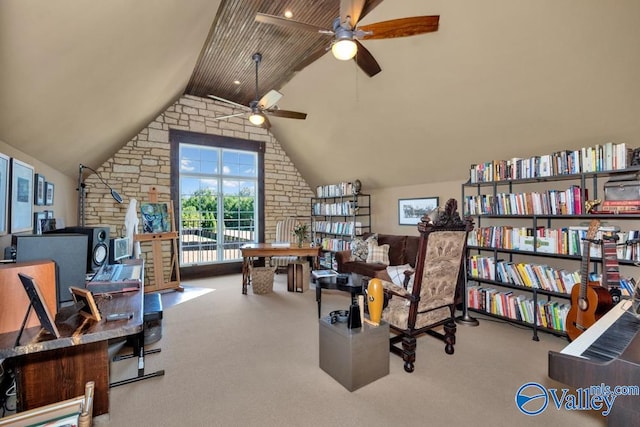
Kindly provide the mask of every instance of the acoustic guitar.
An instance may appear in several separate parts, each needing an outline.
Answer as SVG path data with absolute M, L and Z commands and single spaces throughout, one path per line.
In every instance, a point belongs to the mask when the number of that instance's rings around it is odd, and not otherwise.
M 571 307 L 567 315 L 566 322 L 566 329 L 569 339 L 573 341 L 608 311 L 613 305 L 611 296 L 607 289 L 596 282 L 589 281 L 590 246 L 591 242 L 595 237 L 600 224 L 599 220 L 595 219 L 591 221 L 586 237 L 583 242 L 582 260 L 581 267 L 581 281 L 580 286 L 574 286 L 571 291 Z

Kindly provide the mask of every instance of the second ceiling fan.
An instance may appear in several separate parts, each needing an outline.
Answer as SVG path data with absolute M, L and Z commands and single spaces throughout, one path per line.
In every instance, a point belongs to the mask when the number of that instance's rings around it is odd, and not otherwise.
M 233 105 L 235 107 L 244 110 L 243 112 L 218 117 L 214 117 L 214 121 L 249 114 L 248 119 L 252 124 L 269 129 L 271 125 L 267 117 L 268 116 L 297 119 L 306 119 L 307 114 L 298 112 L 278 109 L 276 105 L 283 95 L 279 92 L 275 90 L 271 90 L 261 98 L 259 98 L 258 76 L 258 68 L 262 58 L 261 53 L 253 53 L 252 58 L 255 64 L 255 82 L 256 96 L 254 100 L 250 102 L 249 106 L 244 105 L 219 97 L 212 95 L 207 95 L 212 99 Z
M 331 50 L 337 59 L 346 60 L 353 58 L 361 69 L 371 77 L 379 73 L 381 68 L 373 56 L 359 41 L 360 40 L 404 37 L 437 31 L 439 23 L 439 16 L 419 16 L 390 20 L 361 26 L 357 25 L 360 19 L 366 0 L 340 0 L 340 16 L 333 21 L 333 30 L 281 17 L 258 12 L 255 19 L 258 22 L 288 27 L 301 30 L 321 33 L 334 36 L 331 46 Z M 303 62 L 307 65 L 322 56 L 326 50 L 311 55 Z

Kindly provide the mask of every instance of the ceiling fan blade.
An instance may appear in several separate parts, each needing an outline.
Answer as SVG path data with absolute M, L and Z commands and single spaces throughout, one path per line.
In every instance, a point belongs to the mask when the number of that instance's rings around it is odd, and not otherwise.
M 283 96 L 281 93 L 275 90 L 271 90 L 260 99 L 258 103 L 258 108 L 262 110 L 272 108 Z
M 267 116 L 265 115 L 263 115 L 265 120 L 261 126 L 262 128 L 269 129 L 271 128 L 271 124 Z
M 246 114 L 246 112 L 241 112 L 243 113 L 238 113 L 227 115 L 215 117 L 211 118 L 214 120 L 219 120 L 224 119 L 241 116 Z
M 379 65 L 373 56 L 358 40 L 354 40 L 358 47 L 356 55 L 354 59 L 358 65 L 369 77 L 373 77 L 381 71 L 381 69 Z
M 277 25 L 285 27 L 307 31 L 323 33 L 324 34 L 333 34 L 333 31 L 324 28 L 309 24 L 284 18 L 277 16 L 262 13 L 258 12 L 255 17 L 255 21 L 268 24 Z
M 375 23 L 358 27 L 358 31 L 372 32 L 372 34 L 357 37 L 362 40 L 373 39 L 384 39 L 410 36 L 437 31 L 439 23 L 439 16 L 422 16 L 403 18 Z
M 363 9 L 366 2 L 366 0 L 340 0 L 340 22 L 344 24 L 344 23 L 348 23 L 348 28 L 351 29 L 355 28 L 357 23 L 359 20 Z
M 208 95 L 208 97 L 218 101 L 230 104 L 238 108 L 240 108 L 246 110 L 251 110 L 245 105 L 239 104 L 235 102 L 222 98 L 212 95 Z
M 264 110 L 264 112 L 272 116 L 277 117 L 296 119 L 300 119 L 302 120 L 306 119 L 307 115 L 306 113 L 294 112 L 296 111 L 281 110 L 277 109 L 279 110 Z

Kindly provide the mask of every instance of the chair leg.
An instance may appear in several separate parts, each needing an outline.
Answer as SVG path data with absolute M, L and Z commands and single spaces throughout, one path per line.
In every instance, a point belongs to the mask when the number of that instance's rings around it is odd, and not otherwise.
M 404 370 L 409 373 L 414 371 L 415 354 L 416 344 L 416 338 L 411 336 L 404 336 L 402 340 L 402 345 L 403 351 L 402 355 L 404 363 Z
M 450 320 L 444 325 L 445 337 L 445 352 L 450 355 L 454 353 L 456 326 L 455 322 Z

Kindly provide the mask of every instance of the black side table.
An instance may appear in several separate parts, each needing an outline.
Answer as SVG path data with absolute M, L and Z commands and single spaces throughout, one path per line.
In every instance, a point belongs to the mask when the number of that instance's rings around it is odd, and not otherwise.
M 348 275 L 348 283 L 337 283 L 337 276 L 319 278 L 315 279 L 316 297 L 318 312 L 318 318 L 321 318 L 321 293 L 322 289 L 333 289 L 351 293 L 352 303 L 357 302 L 357 295 L 362 294 L 363 290 L 362 281 L 360 283 L 354 284 L 352 279 L 352 275 Z

